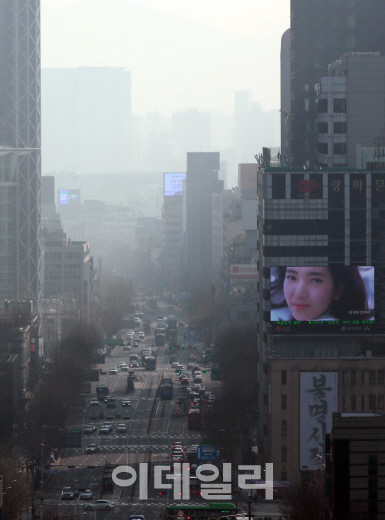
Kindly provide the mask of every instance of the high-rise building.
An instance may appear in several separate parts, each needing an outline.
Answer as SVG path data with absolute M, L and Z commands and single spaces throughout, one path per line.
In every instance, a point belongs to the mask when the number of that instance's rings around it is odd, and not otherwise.
M 184 271 L 186 283 L 196 288 L 197 284 L 211 281 L 212 273 L 212 217 L 211 196 L 215 193 L 220 193 L 223 189 L 223 181 L 218 180 L 218 173 L 220 166 L 220 154 L 216 152 L 192 152 L 187 154 L 187 168 L 185 184 L 183 195 L 184 206 L 183 210 L 185 241 Z
M 320 167 L 344 167 L 357 168 L 357 150 L 361 147 L 373 147 L 378 140 L 384 139 L 385 125 L 385 57 L 377 53 L 351 53 L 343 55 L 340 59 L 329 65 L 328 76 L 322 77 L 319 84 L 317 128 L 318 136 L 318 163 Z M 378 156 L 377 161 L 372 161 L 371 167 L 376 168 L 380 159 Z
M 291 167 L 312 167 L 317 166 L 317 135 L 315 125 L 317 107 L 315 85 L 319 82 L 319 78 L 327 75 L 327 66 L 347 52 L 380 52 L 385 55 L 385 39 L 383 35 L 383 28 L 385 24 L 385 13 L 383 0 L 312 0 L 311 2 L 303 0 L 291 0 L 291 38 L 290 42 L 291 70 L 291 107 L 290 111 L 291 125 Z
M 41 154 L 40 131 L 40 0 L 31 0 L 27 2 L 16 2 L 12 0 L 0 0 L 0 7 L 0 247 L 0 302 L 9 299 L 32 299 L 36 305 L 40 300 L 40 272 L 41 258 L 40 235 L 40 191 L 41 173 L 40 158 Z
M 163 280 L 176 291 L 177 282 L 181 272 L 183 244 L 183 186 L 186 176 L 186 172 L 166 172 L 164 175 L 164 199 L 162 215 L 163 234 L 162 241 L 162 258 L 161 271 Z
M 281 152 L 283 164 L 286 164 L 289 160 L 291 154 L 290 149 L 290 138 L 291 140 L 290 123 L 291 95 L 290 88 L 291 83 L 290 62 L 290 29 L 287 29 L 283 35 L 281 41 L 281 110 L 280 108 L 281 116 Z
M 322 371 L 327 369 L 317 362 L 318 358 L 351 358 L 364 355 L 384 356 L 383 348 L 385 337 L 385 232 L 383 224 L 385 216 L 385 170 L 346 170 L 308 171 L 279 168 L 259 169 L 257 194 L 258 212 L 257 216 L 259 288 L 259 400 L 258 404 L 260 424 L 259 434 L 262 447 L 269 457 L 278 444 L 271 440 L 280 432 L 268 428 L 268 410 L 273 410 L 271 399 L 280 397 L 279 393 L 271 391 L 274 381 L 268 382 L 271 372 L 268 364 L 275 359 L 296 358 L 298 369 L 304 359 L 313 358 L 313 364 L 304 366 L 302 370 Z M 301 293 L 294 298 L 285 291 L 286 278 L 292 282 L 298 279 L 303 287 L 307 287 L 300 274 L 306 272 L 311 278 L 311 282 L 319 288 L 322 283 L 322 273 L 329 277 L 331 290 L 322 302 L 326 302 L 321 312 L 308 313 L 309 302 Z M 293 388 L 284 393 L 292 395 Z M 351 368 L 349 359 L 345 368 Z M 297 273 L 298 265 L 302 273 Z

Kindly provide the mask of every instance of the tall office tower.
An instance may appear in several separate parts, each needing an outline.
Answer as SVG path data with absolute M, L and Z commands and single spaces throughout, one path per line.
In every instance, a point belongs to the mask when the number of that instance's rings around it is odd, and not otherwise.
M 347 52 L 380 52 L 385 55 L 385 40 L 382 29 L 385 25 L 385 12 L 383 0 L 311 0 L 291 0 L 291 108 L 290 112 L 291 122 L 291 167 L 311 167 L 317 166 L 317 138 L 315 124 L 317 108 L 315 85 L 319 82 L 319 78 L 327 75 L 328 65 Z
M 281 114 L 281 149 L 282 163 L 287 164 L 291 155 L 290 148 L 290 138 L 291 134 L 290 129 L 290 107 L 291 99 L 290 84 L 291 80 L 290 67 L 290 28 L 283 35 L 281 41 L 281 106 L 280 110 Z
M 130 170 L 131 80 L 131 72 L 119 67 L 80 67 L 78 68 L 48 68 L 42 70 L 42 138 L 43 146 L 42 165 L 43 173 L 58 171 L 76 171 L 80 173 L 124 173 Z
M 164 198 L 162 216 L 163 231 L 162 248 L 162 261 L 161 268 L 162 278 L 170 287 L 175 292 L 176 292 L 182 265 L 183 237 L 183 184 L 186 177 L 186 172 L 168 172 L 164 174 Z
M 218 180 L 218 173 L 220 166 L 220 154 L 216 152 L 193 152 L 187 154 L 187 168 L 185 184 L 185 191 L 183 195 L 184 205 L 185 254 L 184 265 L 185 280 L 188 287 L 192 289 L 197 288 L 198 284 L 205 284 L 212 281 L 212 215 L 211 196 L 215 193 L 220 193 L 223 189 L 223 181 Z
M 9 299 L 32 299 L 36 305 L 40 300 L 40 265 L 41 259 L 40 234 L 40 112 L 40 0 L 30 0 L 26 2 L 11 0 L 0 0 L 0 7 L 0 247 L 0 302 Z
M 318 162 L 320 167 L 344 167 L 357 168 L 357 151 L 361 148 L 373 148 L 376 140 L 383 140 L 385 136 L 385 57 L 375 53 L 351 53 L 344 56 L 329 66 L 328 76 L 321 78 L 319 88 L 317 128 L 318 136 Z M 377 168 L 374 160 L 371 168 Z
M 321 365 L 320 358 L 351 358 L 337 366 L 352 369 L 352 357 L 372 356 L 384 356 L 385 328 L 385 230 L 383 224 L 385 216 L 385 170 L 366 171 L 349 169 L 324 172 L 277 168 L 259 170 L 257 192 L 258 218 L 259 318 L 259 401 L 260 435 L 261 443 L 269 456 L 275 457 L 278 445 L 292 452 L 292 447 L 273 426 L 268 427 L 267 416 L 273 402 L 276 411 L 281 405 L 276 403 L 283 394 L 282 409 L 286 410 L 284 419 L 289 421 L 290 412 L 299 408 L 284 408 L 294 394 L 292 387 L 275 387 L 277 374 L 272 374 L 271 369 L 276 359 L 295 359 L 293 371 L 326 371 L 328 367 Z M 299 430 L 298 416 L 293 412 L 292 433 Z M 329 279 L 329 291 L 317 293 L 320 287 L 324 287 Z M 320 432 L 318 447 L 323 448 L 324 438 Z M 298 459 L 292 463 L 297 471 L 307 469 L 298 466 Z M 313 307 L 312 297 L 321 304 L 319 308 Z M 343 405 L 342 396 L 338 402 Z M 268 386 L 268 377 L 272 378 Z

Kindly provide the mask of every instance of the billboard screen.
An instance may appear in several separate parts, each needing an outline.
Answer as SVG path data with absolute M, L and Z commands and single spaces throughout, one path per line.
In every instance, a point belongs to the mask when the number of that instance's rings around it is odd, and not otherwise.
M 78 189 L 60 189 L 59 192 L 59 204 L 63 205 L 64 203 L 65 205 L 72 204 L 80 204 L 80 190 Z
M 331 433 L 332 425 L 332 413 L 338 411 L 338 372 L 327 372 L 323 373 L 315 372 L 301 372 L 300 377 L 300 470 L 316 470 L 321 468 L 321 464 L 325 462 L 325 434 Z
M 329 334 L 338 333 L 364 333 L 374 331 L 374 291 L 375 269 L 371 266 L 328 266 L 302 267 L 280 266 L 270 268 L 270 301 L 271 305 L 270 318 L 273 333 L 279 334 L 292 333 L 325 333 Z
M 183 181 L 186 177 L 186 173 L 164 173 L 164 183 L 165 189 L 164 193 L 166 196 L 182 195 L 183 189 Z

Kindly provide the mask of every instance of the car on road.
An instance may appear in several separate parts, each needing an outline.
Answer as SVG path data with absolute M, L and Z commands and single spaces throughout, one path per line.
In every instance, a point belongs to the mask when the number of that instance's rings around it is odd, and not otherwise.
M 133 347 L 137 348 L 135 347 L 139 347 L 139 341 L 134 341 L 133 346 Z
M 123 347 L 123 351 L 127 351 L 131 350 L 131 346 L 130 345 L 126 345 L 124 346 Z
M 79 500 L 92 500 L 93 498 L 93 493 L 91 490 L 87 489 L 83 491 L 82 491 L 79 496 Z
M 183 370 L 184 370 L 184 366 L 180 364 L 177 364 L 179 365 L 175 368 L 175 372 L 179 372 Z
M 90 400 L 90 406 L 100 406 L 99 400 L 95 398 L 94 398 Z
M 64 487 L 61 493 L 61 499 L 64 500 L 74 500 L 75 498 L 75 494 L 74 490 L 70 487 Z
M 133 514 L 135 515 L 130 515 L 128 520 L 145 520 L 145 517 L 143 515 L 139 515 Z
M 117 368 L 115 367 L 113 367 L 109 369 L 109 374 L 112 375 L 116 375 L 118 372 Z
M 118 433 L 125 433 L 127 431 L 126 426 L 125 424 L 121 423 L 122 424 L 118 424 L 116 431 Z
M 127 364 L 124 364 L 120 366 L 121 371 L 129 371 L 129 368 Z
M 84 435 L 85 434 L 91 434 L 95 432 L 96 430 L 96 429 L 95 425 L 91 424 L 86 424 L 83 430 Z
M 131 406 L 131 401 L 127 399 L 123 399 L 122 402 L 122 406 L 124 407 Z
M 83 505 L 86 510 L 110 510 L 115 508 L 115 503 L 108 500 L 102 499 L 98 500 L 95 501 L 95 502 Z
M 190 370 L 195 366 L 193 362 L 189 362 L 187 365 L 187 369 Z
M 89 453 L 95 453 L 99 451 L 99 448 L 97 444 L 90 444 L 85 448 L 85 452 L 88 454 Z
M 130 365 L 131 368 L 138 368 L 139 366 L 138 362 L 136 361 L 132 361 Z
M 118 368 L 122 367 L 120 366 L 127 364 L 123 361 L 119 361 L 117 365 Z
M 99 430 L 99 435 L 109 435 L 110 431 L 110 428 L 105 426 L 101 426 Z
M 135 341 L 140 342 L 140 338 L 137 334 L 135 337 L 134 335 L 134 343 Z
M 145 337 L 145 335 L 143 331 L 140 331 L 138 334 L 138 335 L 140 339 L 144 339 Z

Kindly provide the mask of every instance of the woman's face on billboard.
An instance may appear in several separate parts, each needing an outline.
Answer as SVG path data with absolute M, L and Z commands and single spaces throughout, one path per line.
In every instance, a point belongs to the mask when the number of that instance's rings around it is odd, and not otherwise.
M 341 295 L 343 288 L 335 288 L 331 274 L 327 267 L 287 267 L 283 286 L 285 298 L 292 315 L 294 319 L 302 321 L 311 321 L 316 320 L 322 316 L 330 307 L 333 301 Z

